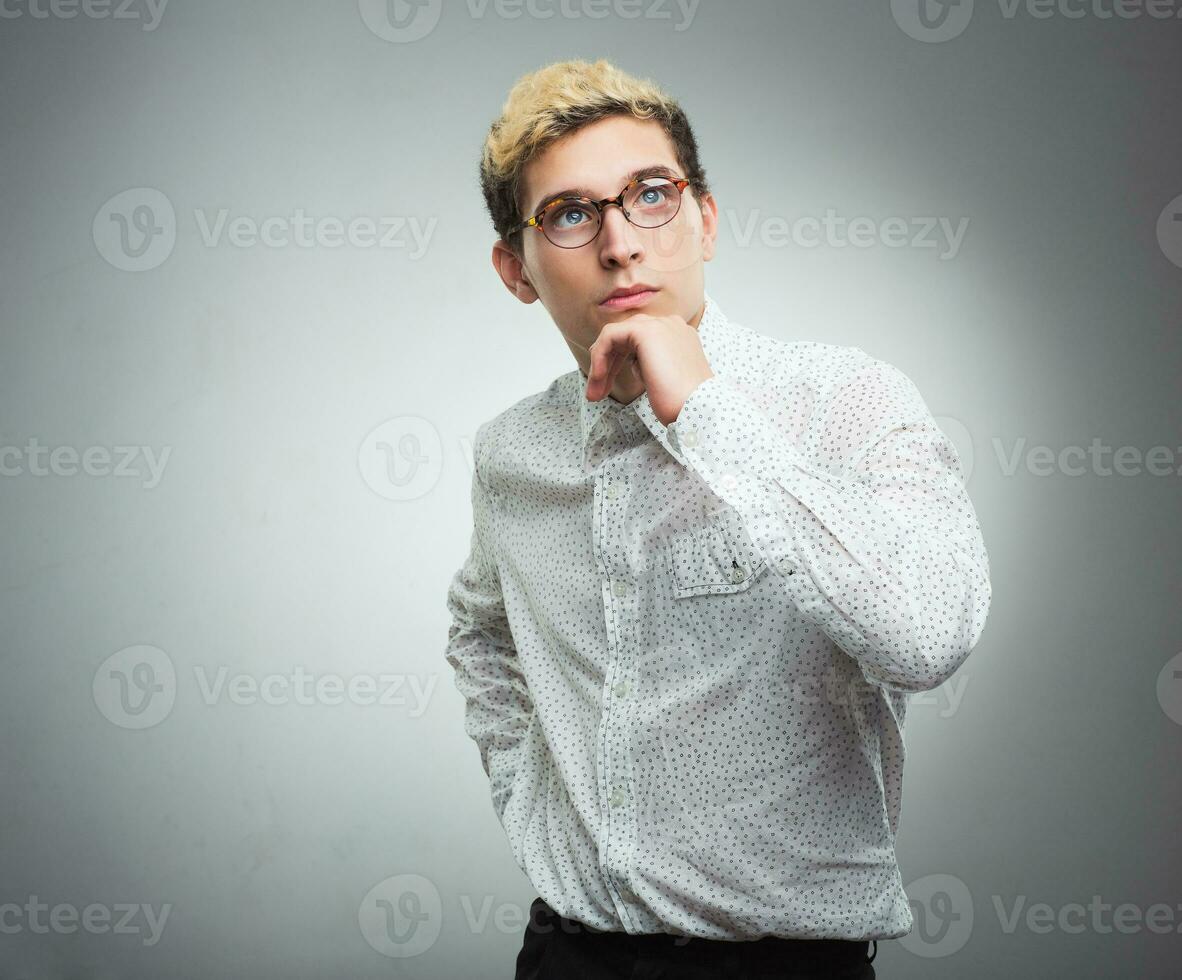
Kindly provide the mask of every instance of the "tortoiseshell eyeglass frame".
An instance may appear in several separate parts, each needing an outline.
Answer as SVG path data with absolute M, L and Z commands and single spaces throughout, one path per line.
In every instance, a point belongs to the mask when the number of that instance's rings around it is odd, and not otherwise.
M 537 213 L 511 230 L 509 235 L 531 226 L 543 233 L 546 239 L 557 247 L 569 249 L 583 247 L 596 239 L 603 227 L 606 207 L 612 204 L 619 206 L 626 219 L 632 223 L 629 213 L 623 206 L 623 198 L 633 186 L 647 180 L 658 178 L 665 180 L 674 185 L 679 193 L 678 208 L 670 218 L 658 225 L 650 226 L 636 225 L 636 227 L 654 228 L 661 227 L 675 219 L 679 215 L 685 188 L 690 184 L 689 178 L 673 177 L 665 174 L 655 173 L 640 176 L 629 182 L 617 196 L 596 201 L 585 197 L 567 197 L 555 199 L 549 202 Z M 559 244 L 546 236 L 543 226 L 544 215 L 552 208 L 572 202 L 590 205 L 598 211 L 598 223 L 595 234 L 585 242 L 572 246 Z

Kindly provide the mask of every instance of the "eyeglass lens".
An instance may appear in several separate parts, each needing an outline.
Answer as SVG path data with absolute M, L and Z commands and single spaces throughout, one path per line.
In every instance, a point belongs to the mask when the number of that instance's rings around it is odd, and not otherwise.
M 628 189 L 623 198 L 622 205 L 629 220 L 638 227 L 653 228 L 667 223 L 676 215 L 681 203 L 681 194 L 676 184 L 664 177 L 655 176 L 642 179 Z M 575 247 L 585 244 L 594 238 L 598 231 L 600 220 L 599 212 L 594 206 L 574 199 L 569 199 L 553 206 L 547 210 L 542 223 L 543 232 L 553 243 L 562 247 Z

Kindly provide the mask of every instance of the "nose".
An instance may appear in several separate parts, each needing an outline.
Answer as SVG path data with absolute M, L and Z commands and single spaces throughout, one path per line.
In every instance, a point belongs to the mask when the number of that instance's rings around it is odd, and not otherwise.
M 633 261 L 642 261 L 644 256 L 644 246 L 635 226 L 625 218 L 621 206 L 608 204 L 605 208 L 601 218 L 602 225 L 599 236 L 601 262 L 606 265 L 621 266 Z

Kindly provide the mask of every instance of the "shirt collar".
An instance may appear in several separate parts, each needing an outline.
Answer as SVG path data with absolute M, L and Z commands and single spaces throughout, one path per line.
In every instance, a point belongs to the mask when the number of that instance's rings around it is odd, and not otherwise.
M 587 377 L 579 367 L 567 375 L 570 396 L 575 403 L 579 416 L 580 446 L 586 462 L 590 439 L 596 426 L 604 417 L 608 417 L 632 436 L 641 436 L 646 429 L 669 450 L 666 426 L 656 418 L 646 390 L 624 406 L 609 395 L 597 401 L 591 401 L 586 398 Z M 723 312 L 709 294 L 704 291 L 704 309 L 697 328 L 700 342 L 707 360 L 715 374 L 723 373 L 725 368 L 726 340 L 730 325 Z

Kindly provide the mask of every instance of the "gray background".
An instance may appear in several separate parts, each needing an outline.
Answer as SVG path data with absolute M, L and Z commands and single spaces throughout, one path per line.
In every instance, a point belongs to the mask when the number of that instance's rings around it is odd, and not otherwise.
M 418 39 L 381 37 L 384 4 L 171 0 L 156 23 L 139 0 L 122 19 L 10 0 L 0 21 L 0 269 L 0 500 L 3 505 L 0 904 L 38 901 L 122 919 L 121 902 L 171 908 L 155 944 L 141 910 L 121 931 L 9 910 L 0 920 L 0 977 L 510 977 L 532 889 L 511 860 L 445 659 L 445 588 L 468 548 L 471 438 L 479 424 L 575 365 L 543 307 L 521 307 L 495 278 L 475 167 L 484 133 L 516 78 L 553 59 L 607 57 L 678 96 L 693 121 L 724 220 L 706 288 L 734 320 L 770 335 L 860 346 L 908 372 L 961 450 L 992 562 L 993 606 L 981 645 L 948 684 L 913 704 L 899 859 L 918 925 L 907 939 L 879 944 L 879 977 L 1173 977 L 1182 958 L 1178 814 L 1182 703 L 1178 467 L 1182 465 L 1182 201 L 1182 20 L 1109 15 L 1111 0 L 1051 13 L 979 0 L 925 35 L 914 2 L 702 2 L 690 12 L 652 0 L 595 7 L 582 0 L 514 7 L 448 1 Z M 277 245 L 202 236 L 221 209 L 242 228 L 309 218 L 417 221 L 425 244 Z M 784 240 L 774 229 L 832 209 L 841 218 L 968 221 L 958 249 Z M 297 674 L 371 680 L 394 704 L 253 692 L 249 685 Z M 113 473 L 95 455 L 116 446 L 145 446 L 166 465 L 153 480 L 143 451 Z M 1106 453 L 1043 465 L 1034 447 L 1092 447 Z M 407 912 L 392 935 L 379 928 L 386 908 Z

